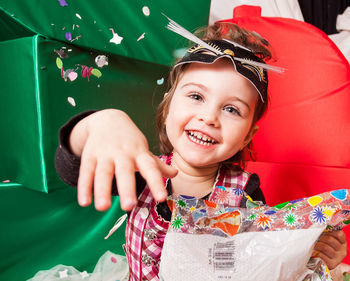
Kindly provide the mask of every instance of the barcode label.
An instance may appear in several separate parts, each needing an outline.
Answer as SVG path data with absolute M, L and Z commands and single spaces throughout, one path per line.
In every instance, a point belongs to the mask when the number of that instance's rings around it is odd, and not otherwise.
M 235 259 L 235 246 L 233 241 L 229 241 L 229 242 L 220 243 L 220 242 L 215 243 L 212 252 L 214 271 L 234 271 Z

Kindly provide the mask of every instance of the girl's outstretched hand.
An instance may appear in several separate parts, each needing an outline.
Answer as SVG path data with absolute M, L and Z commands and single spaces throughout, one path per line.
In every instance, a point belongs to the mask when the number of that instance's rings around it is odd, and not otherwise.
M 81 163 L 78 182 L 78 201 L 81 206 L 88 206 L 92 201 L 93 192 L 94 192 L 95 208 L 100 211 L 104 211 L 110 208 L 111 204 L 111 195 L 112 181 L 115 174 L 121 206 L 125 211 L 130 211 L 137 202 L 136 194 L 135 173 L 137 170 L 141 174 L 148 184 L 154 197 L 158 201 L 163 201 L 167 198 L 167 193 L 163 183 L 163 176 L 171 178 L 177 174 L 177 170 L 167 165 L 150 152 L 146 138 L 125 112 L 113 109 L 106 109 L 92 114 L 80 121 L 72 130 L 69 141 L 72 152 L 76 155 L 81 156 Z
M 317 251 L 317 257 L 320 257 L 326 264 L 331 271 L 333 269 L 340 264 L 347 254 L 347 243 L 345 233 L 341 230 L 338 231 L 335 231 L 323 233 L 320 237 L 319 241 L 315 245 L 314 250 Z

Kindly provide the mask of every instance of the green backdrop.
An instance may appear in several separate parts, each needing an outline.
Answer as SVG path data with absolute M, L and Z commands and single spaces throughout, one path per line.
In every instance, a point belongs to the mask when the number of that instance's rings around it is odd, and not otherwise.
M 91 272 L 99 257 L 107 250 L 121 254 L 124 241 L 124 229 L 120 229 L 107 240 L 103 239 L 115 222 L 123 213 L 120 209 L 118 198 L 114 199 L 112 209 L 103 213 L 97 212 L 93 207 L 81 208 L 76 202 L 76 190 L 63 184 L 56 174 L 54 167 L 54 154 L 58 142 L 57 131 L 72 116 L 86 110 L 115 107 L 127 111 L 147 136 L 154 152 L 157 146 L 153 120 L 155 109 L 165 90 L 167 74 L 176 50 L 181 50 L 188 42 L 164 28 L 167 22 L 161 11 L 191 31 L 207 23 L 210 1 L 166 1 L 162 0 L 148 1 L 112 1 L 102 0 L 98 1 L 66 0 L 68 6 L 62 7 L 57 0 L 48 1 L 42 0 L 25 1 L 13 0 L 0 0 L 0 17 L 1 105 L 0 127 L 2 131 L 0 142 L 0 207 L 1 237 L 0 280 L 25 280 L 31 278 L 37 271 L 48 269 L 58 264 L 71 265 L 82 271 Z M 63 70 L 73 69 L 78 75 L 74 82 L 61 78 L 61 69 L 57 65 L 57 57 L 62 62 Z M 99 70 L 102 76 L 83 77 L 81 72 L 83 65 Z M 100 69 L 94 62 L 97 55 L 108 56 L 108 65 Z M 123 38 L 120 44 L 111 43 L 112 35 L 111 29 Z M 55 50 L 63 50 L 68 57 L 61 58 Z M 65 38 L 67 31 L 71 34 L 73 41 L 69 41 Z M 73 98 L 75 103 L 69 102 L 68 98 Z

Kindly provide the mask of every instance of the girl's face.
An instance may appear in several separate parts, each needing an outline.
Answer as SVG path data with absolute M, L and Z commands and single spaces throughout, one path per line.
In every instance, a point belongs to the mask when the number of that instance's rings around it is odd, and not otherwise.
M 258 97 L 258 93 L 250 82 L 236 72 L 231 62 L 224 59 L 220 59 L 212 64 L 192 63 L 187 67 L 174 92 L 166 119 L 166 130 L 168 138 L 174 149 L 174 153 L 178 154 L 188 165 L 195 167 L 201 167 L 214 166 L 234 155 L 248 143 L 255 133 L 257 128 L 251 126 Z

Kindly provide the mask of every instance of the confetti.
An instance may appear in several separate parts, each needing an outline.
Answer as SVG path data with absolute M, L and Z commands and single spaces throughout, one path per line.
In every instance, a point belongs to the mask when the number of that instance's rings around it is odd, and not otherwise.
M 108 57 L 107 57 L 104 55 L 99 55 L 95 58 L 95 62 L 98 67 L 102 68 L 103 66 L 108 65 Z
M 145 33 L 144 33 L 136 40 L 139 41 L 141 40 L 144 39 L 145 35 Z
M 111 257 L 111 262 L 113 263 L 117 263 L 117 261 L 115 257 Z
M 79 39 L 81 36 L 80 34 L 79 36 L 78 36 L 71 40 L 71 42 L 72 42 Z
M 56 60 L 56 64 L 59 69 L 62 69 L 63 65 L 63 63 L 61 59 L 57 57 Z
M 68 76 L 69 80 L 72 82 L 77 78 L 78 74 L 73 70 L 69 72 L 67 76 Z
M 9 183 L 11 181 L 9 180 L 6 180 L 2 181 L 2 183 Z
M 157 85 L 162 85 L 164 82 L 164 78 L 160 78 L 162 79 L 157 80 Z
M 142 9 L 142 11 L 145 16 L 149 16 L 150 15 L 150 11 L 148 7 L 146 6 L 145 5 Z
M 65 53 L 63 49 L 58 50 L 54 49 L 54 52 L 58 54 L 60 58 L 65 58 L 69 57 L 68 54 Z
M 89 82 L 89 77 L 90 77 L 92 73 L 93 67 L 90 67 L 90 68 L 85 65 L 80 66 L 82 67 L 81 73 L 82 77 L 85 77 L 83 78 L 87 77 L 88 79 Z
M 116 33 L 115 33 L 113 28 L 110 28 L 110 31 L 111 29 L 113 35 L 112 40 L 111 38 L 109 42 L 117 44 L 117 45 L 120 44 L 123 39 L 123 37 L 121 37 Z
M 58 0 L 58 1 L 61 7 L 62 6 L 63 7 L 68 6 L 68 5 L 65 0 Z
M 91 74 L 97 77 L 98 78 L 99 78 L 103 75 L 102 74 L 99 70 L 94 68 L 93 70 L 92 68 Z
M 70 97 L 68 97 L 67 100 L 74 108 L 76 105 L 74 98 Z
M 62 67 L 61 70 L 61 76 L 65 81 L 66 82 L 68 78 L 72 83 L 75 79 L 76 79 L 78 75 L 75 71 L 74 69 L 67 69 L 65 72 Z
M 82 19 L 80 15 L 77 13 L 76 12 L 76 17 L 80 19 L 81 20 Z
M 72 39 L 72 34 L 70 32 L 66 32 L 65 34 L 65 38 L 69 41 L 73 40 Z

